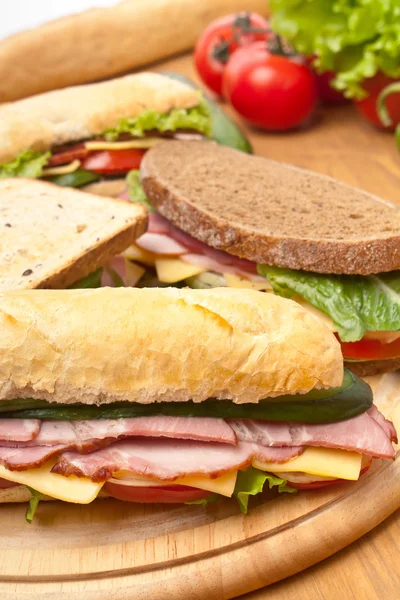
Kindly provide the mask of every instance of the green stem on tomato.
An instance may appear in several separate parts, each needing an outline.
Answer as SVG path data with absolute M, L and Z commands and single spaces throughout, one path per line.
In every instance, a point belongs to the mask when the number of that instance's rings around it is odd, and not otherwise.
M 377 111 L 379 116 L 382 123 L 385 127 L 390 127 L 393 123 L 391 117 L 387 108 L 386 101 L 389 96 L 394 93 L 400 94 L 400 82 L 395 82 L 385 87 L 380 93 L 377 100 Z
M 399 124 L 396 129 L 395 134 L 397 146 L 400 152 L 400 124 Z

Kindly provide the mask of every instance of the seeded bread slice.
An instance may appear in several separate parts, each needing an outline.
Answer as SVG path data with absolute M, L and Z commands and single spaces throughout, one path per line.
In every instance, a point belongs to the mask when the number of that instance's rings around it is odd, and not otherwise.
M 109 262 L 114 255 L 120 253 L 145 231 L 147 223 L 146 209 L 139 205 L 93 195 L 43 182 L 21 179 L 4 179 L 0 183 L 0 291 L 35 288 L 65 288 Z
M 366 275 L 400 269 L 400 210 L 396 205 L 329 177 L 265 158 L 252 156 L 209 142 L 189 141 L 169 141 L 153 148 L 146 153 L 141 165 L 142 183 L 147 196 L 160 213 L 186 232 L 211 246 L 255 262 L 322 273 Z

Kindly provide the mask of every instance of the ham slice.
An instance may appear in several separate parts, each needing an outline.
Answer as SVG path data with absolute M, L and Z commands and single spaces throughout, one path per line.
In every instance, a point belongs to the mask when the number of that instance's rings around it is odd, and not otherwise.
M 229 445 L 181 440 L 155 439 L 142 439 L 117 442 L 107 447 L 87 455 L 70 452 L 64 453 L 51 471 L 66 476 L 74 475 L 88 477 L 95 481 L 105 481 L 119 471 L 127 471 L 140 476 L 156 478 L 161 480 L 173 481 L 179 477 L 201 475 L 215 478 L 231 471 L 246 467 L 251 463 L 253 451 L 251 444 L 240 443 L 236 446 Z
M 274 463 L 284 463 L 297 456 L 301 454 L 305 449 L 304 447 L 300 446 L 276 447 L 264 446 L 256 444 L 252 444 L 253 457 L 263 462 Z
M 239 440 L 248 443 L 256 443 L 262 446 L 315 446 L 341 449 L 358 452 L 365 455 L 382 458 L 394 459 L 395 455 L 392 443 L 393 429 L 375 407 L 375 419 L 367 412 L 353 418 L 335 423 L 324 424 L 273 423 L 265 421 L 229 420 L 230 425 L 234 429 Z M 384 428 L 377 420 L 384 421 Z
M 2 440 L 11 441 L 23 442 L 32 440 L 39 434 L 41 422 L 36 419 L 0 419 L 0 445 Z
M 46 462 L 49 458 L 62 452 L 65 448 L 65 444 L 60 444 L 53 446 L 39 446 L 26 448 L 16 448 L 0 447 L 0 463 L 10 470 L 14 470 L 21 471 L 40 466 Z
M 177 439 L 188 439 L 209 442 L 227 443 L 232 445 L 236 445 L 236 434 L 224 419 L 214 418 L 159 416 L 149 417 L 71 421 L 43 421 L 35 439 L 26 442 L 8 441 L 4 443 L 0 442 L 0 446 L 14 447 L 52 446 L 62 443 L 65 447 L 83 450 L 97 442 L 106 440 L 110 443 L 121 438 L 132 437 L 165 437 Z M 0 430 L 2 424 L 6 419 L 0 419 Z
M 386 419 L 383 414 L 379 411 L 375 405 L 372 405 L 370 409 L 366 412 L 380 425 L 385 432 L 389 439 L 393 442 L 397 444 L 398 440 L 397 433 L 394 426 L 392 422 Z
M 176 256 L 187 252 L 187 249 L 172 238 L 167 235 L 156 233 L 145 233 L 136 240 L 136 245 L 145 250 L 158 254 Z

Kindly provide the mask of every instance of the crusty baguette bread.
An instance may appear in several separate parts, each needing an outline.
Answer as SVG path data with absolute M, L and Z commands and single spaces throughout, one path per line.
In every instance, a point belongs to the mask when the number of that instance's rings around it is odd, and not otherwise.
M 237 403 L 256 402 L 263 398 L 288 394 L 305 393 L 309 390 L 341 385 L 343 375 L 343 363 L 339 344 L 327 327 L 296 303 L 271 295 L 248 290 L 216 289 L 212 290 L 109 288 L 92 290 L 43 290 L 0 293 L 0 399 L 35 398 L 61 403 L 82 402 L 90 405 L 123 400 L 145 404 L 161 401 L 203 401 L 210 397 L 230 399 Z
M 199 104 L 199 96 L 197 91 L 180 82 L 156 73 L 139 73 L 104 82 L 68 88 L 47 93 L 0 106 L 0 164 L 10 161 L 23 150 L 30 149 L 41 151 L 70 142 L 83 140 L 102 133 L 108 128 L 116 126 L 124 118 L 135 117 L 147 109 L 153 109 L 158 112 L 165 113 L 175 108 L 189 108 Z
M 259 263 L 325 273 L 366 275 L 400 269 L 400 207 L 363 191 L 325 176 L 265 158 L 252 156 L 209 142 L 168 141 L 153 148 L 147 152 L 141 164 L 141 176 L 144 189 L 151 202 L 163 216 L 194 237 L 214 247 Z
M 0 90 L 0 103 L 50 90 L 107 78 L 141 66 L 191 48 L 206 25 L 219 16 L 238 10 L 251 10 L 264 14 L 268 12 L 267 2 L 262 0 L 158 0 L 126 0 L 111 7 L 93 9 L 48 23 L 40 27 L 13 35 L 0 42 L 0 77 L 2 82 Z
M 110 261 L 113 256 L 120 253 L 145 231 L 147 220 L 146 210 L 142 206 L 92 195 L 43 182 L 21 179 L 6 179 L 0 181 L 0 291 L 33 288 L 62 288 L 67 287 Z
M 400 370 L 400 358 L 394 358 L 392 359 L 364 361 L 359 362 L 353 361 L 346 363 L 345 362 L 345 366 L 361 377 L 365 377 Z

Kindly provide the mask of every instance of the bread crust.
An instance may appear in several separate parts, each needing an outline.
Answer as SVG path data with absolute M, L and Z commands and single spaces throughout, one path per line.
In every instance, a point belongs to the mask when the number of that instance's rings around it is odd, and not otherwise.
M 305 393 L 312 389 L 337 386 L 342 383 L 343 363 L 339 344 L 331 332 L 316 318 L 292 301 L 250 290 L 216 289 L 212 290 L 111 288 L 92 290 L 42 290 L 0 293 L 0 400 L 35 398 L 61 403 L 82 402 L 88 404 L 97 404 L 123 400 L 145 404 L 160 401 L 202 401 L 212 397 L 232 400 L 237 403 L 256 402 L 263 398 L 286 394 Z
M 400 358 L 392 358 L 394 359 L 389 359 L 373 361 L 367 361 L 353 362 L 353 361 L 346 363 L 345 361 L 345 366 L 356 374 L 361 377 L 365 377 L 369 376 L 376 375 L 388 372 L 392 372 L 400 369 Z
M 140 205 L 98 196 L 67 188 L 62 188 L 46 182 L 20 178 L 0 180 L 0 227 L 2 234 L 0 253 L 0 291 L 37 288 L 65 288 L 108 263 L 115 255 L 119 254 L 147 229 L 147 210 Z
M 293 269 L 330 274 L 354 274 L 367 275 L 400 269 L 400 211 L 398 206 L 327 176 L 261 157 L 247 155 L 236 150 L 219 146 L 211 142 L 185 142 L 176 140 L 158 145 L 147 152 L 141 163 L 141 176 L 143 187 L 150 201 L 162 215 L 189 234 L 213 247 L 255 262 Z
M 143 72 L 104 82 L 68 88 L 47 93 L 0 106 L 0 164 L 7 163 L 24 150 L 29 149 L 42 152 L 54 146 L 59 146 L 70 142 L 83 140 L 102 133 L 108 128 L 116 126 L 123 118 L 136 117 L 148 108 L 166 114 L 174 108 L 189 108 L 199 104 L 199 96 L 197 91 L 182 83 L 160 74 Z
M 0 102 L 6 102 L 45 91 L 107 78 L 189 49 L 193 46 L 206 25 L 219 16 L 240 10 L 245 10 L 268 14 L 268 8 L 265 0 L 200 0 L 126 0 L 111 7 L 94 9 L 53 21 L 31 30 L 23 31 L 0 42 L 0 75 L 1 79 Z

